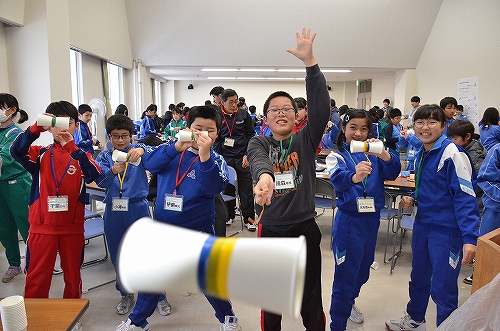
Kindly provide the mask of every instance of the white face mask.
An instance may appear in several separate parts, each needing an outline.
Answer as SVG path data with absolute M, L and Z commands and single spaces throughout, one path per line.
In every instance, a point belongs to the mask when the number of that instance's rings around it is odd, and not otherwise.
M 9 119 L 10 115 L 8 117 L 6 114 L 6 110 L 0 108 L 0 123 L 4 123 L 5 122 Z

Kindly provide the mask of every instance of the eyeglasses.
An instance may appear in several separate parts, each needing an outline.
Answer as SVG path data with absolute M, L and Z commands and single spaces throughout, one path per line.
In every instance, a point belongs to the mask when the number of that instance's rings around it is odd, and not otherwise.
M 292 106 L 292 108 L 281 108 L 269 109 L 267 110 L 267 114 L 274 114 L 278 115 L 281 111 L 283 114 L 292 113 L 290 112 L 295 112 L 295 110 Z
M 436 127 L 440 122 L 435 120 L 430 120 L 426 121 L 422 120 L 418 120 L 414 122 L 414 127 L 419 128 L 423 128 L 425 124 L 426 125 L 431 129 Z
M 115 140 L 119 140 L 121 139 L 125 140 L 130 138 L 132 136 L 128 135 L 110 135 L 111 139 Z

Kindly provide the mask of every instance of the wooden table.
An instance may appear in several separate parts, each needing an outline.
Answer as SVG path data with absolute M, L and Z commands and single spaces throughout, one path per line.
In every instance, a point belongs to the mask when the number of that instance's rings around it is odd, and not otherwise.
M 89 299 L 47 299 L 25 298 L 25 304 L 28 324 L 27 331 L 57 331 L 70 330 L 75 326 L 89 306 Z M 0 324 L 0 330 L 4 330 L 3 329 Z

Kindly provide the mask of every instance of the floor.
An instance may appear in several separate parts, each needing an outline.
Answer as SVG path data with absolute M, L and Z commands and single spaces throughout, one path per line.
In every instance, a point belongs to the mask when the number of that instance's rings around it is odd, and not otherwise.
M 369 281 L 362 288 L 356 303 L 365 317 L 365 322 L 361 324 L 348 323 L 347 330 L 363 330 L 380 331 L 385 330 L 384 321 L 403 316 L 408 298 L 408 283 L 411 266 L 411 254 L 410 250 L 411 232 L 403 240 L 403 252 L 396 265 L 394 273 L 390 276 L 390 265 L 383 262 L 387 221 L 382 221 L 379 231 L 379 239 L 376 251 L 377 270 L 372 269 Z M 118 315 L 114 309 L 119 300 L 119 294 L 115 289 L 114 282 L 94 289 L 90 289 L 102 283 L 113 281 L 115 275 L 110 260 L 106 262 L 83 269 L 82 274 L 84 292 L 83 297 L 90 299 L 90 306 L 82 319 L 83 330 L 90 331 L 99 330 L 115 330 L 117 325 L 127 317 Z M 212 308 L 201 293 L 189 294 L 178 294 L 170 293 L 168 298 L 174 308 L 170 316 L 161 316 L 156 312 L 149 320 L 151 330 L 187 330 L 194 331 L 219 330 L 219 323 L 215 318 Z M 323 287 L 323 302 L 328 321 L 330 320 L 328 314 L 334 267 L 332 254 L 330 250 L 331 210 L 327 211 L 317 219 L 323 236 L 321 245 L 323 257 L 322 273 Z M 242 329 L 248 331 L 260 331 L 259 323 L 260 309 L 234 300 L 233 306 Z M 0 283 L 0 297 L 23 294 L 25 276 L 21 273 L 9 284 Z M 85 249 L 86 261 L 102 254 L 103 246 L 101 238 L 94 238 Z M 470 296 L 471 287 L 462 283 L 462 279 L 471 273 L 470 267 L 463 267 L 459 279 L 460 305 Z M 63 275 L 54 275 L 50 297 L 62 297 L 63 283 Z M 282 329 L 288 331 L 304 330 L 300 320 L 284 317 Z M 431 300 L 427 313 L 427 330 L 435 330 L 436 308 Z M 2 274 L 8 267 L 2 245 L 0 248 L 0 270 Z M 241 279 L 241 286 L 258 287 L 259 285 L 252 282 L 252 276 L 248 274 L 248 279 Z M 228 228 L 228 234 L 236 231 L 240 225 L 236 222 Z M 256 237 L 255 232 L 251 233 L 245 229 L 240 237 Z

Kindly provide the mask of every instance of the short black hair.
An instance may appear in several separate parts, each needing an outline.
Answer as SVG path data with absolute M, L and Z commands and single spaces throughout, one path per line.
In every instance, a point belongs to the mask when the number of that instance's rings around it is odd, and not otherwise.
M 57 117 L 68 117 L 73 118 L 76 124 L 78 121 L 78 111 L 76 107 L 71 103 L 67 101 L 61 100 L 62 101 L 53 102 L 48 105 L 45 112 L 49 114 L 55 115 Z
M 180 102 L 175 106 L 181 108 L 185 107 L 185 103 L 184 102 Z
M 147 107 L 146 111 L 157 111 L 157 106 L 155 104 L 151 104 Z
M 336 102 L 332 97 L 331 99 L 330 106 L 333 108 L 337 107 L 336 106 Z
M 420 106 L 415 112 L 413 118 L 414 122 L 421 119 L 433 119 L 443 123 L 447 122 L 446 121 L 446 117 L 443 108 L 436 104 L 427 104 Z
M 82 115 L 87 112 L 91 112 L 91 113 L 93 112 L 91 107 L 87 104 L 81 104 L 78 108 L 78 113 Z
M 298 109 L 297 105 L 295 101 L 292 97 L 291 95 L 284 91 L 275 91 L 277 92 L 273 92 L 266 100 L 263 107 L 263 112 L 264 116 L 267 116 L 267 111 L 271 100 L 277 97 L 285 97 L 289 99 L 294 109 L 295 113 L 297 113 Z
M 307 108 L 307 102 L 305 98 L 301 97 L 298 97 L 294 98 L 295 103 L 296 101 L 297 107 L 298 108 Z
M 391 109 L 389 116 L 390 118 L 394 118 L 400 116 L 402 116 L 402 113 L 400 109 L 398 108 L 395 108 Z
M 456 108 L 456 110 L 462 111 L 462 113 L 464 108 L 463 105 L 457 105 Z
M 387 98 L 383 100 L 383 103 L 387 103 L 389 106 L 391 101 Z
M 237 92 L 235 90 L 231 89 L 225 89 L 220 95 L 221 100 L 225 102 L 230 97 L 234 96 L 238 96 Z
M 127 106 L 123 104 L 119 104 L 116 109 L 115 114 L 128 115 L 128 110 Z
M 206 106 L 205 105 L 201 106 L 195 106 L 190 109 L 189 116 L 186 125 L 189 128 L 196 118 L 200 117 L 205 119 L 209 119 L 214 120 L 216 124 L 217 132 L 219 132 L 221 125 L 221 120 L 219 114 L 216 109 L 210 106 Z
M 221 86 L 217 86 L 213 87 L 209 93 L 209 95 L 213 95 L 217 96 L 221 94 L 224 90 L 225 89 Z
M 256 106 L 254 105 L 250 105 L 252 106 L 249 106 L 248 111 L 249 109 L 250 113 L 256 113 Z
M 471 134 L 471 138 L 473 135 L 475 130 L 474 126 L 470 121 L 466 120 L 457 120 L 450 125 L 447 130 L 447 136 L 449 137 L 456 136 L 460 136 L 464 141 L 466 138 L 467 134 Z
M 413 102 L 421 103 L 420 102 L 420 97 L 418 96 L 413 96 L 410 101 Z
M 133 122 L 129 117 L 121 115 L 122 114 L 117 114 L 110 116 L 107 120 L 105 126 L 108 135 L 111 134 L 111 131 L 116 130 L 126 130 L 132 135 L 134 132 L 135 127 L 134 126 Z
M 173 108 L 172 113 L 175 114 L 173 113 L 181 114 L 182 116 L 183 111 L 178 107 L 174 107 L 176 108 Z
M 450 104 L 455 106 L 455 108 L 458 104 L 457 100 L 453 97 L 444 97 L 440 102 L 440 106 L 443 110 L 447 107 L 446 106 Z

